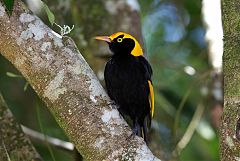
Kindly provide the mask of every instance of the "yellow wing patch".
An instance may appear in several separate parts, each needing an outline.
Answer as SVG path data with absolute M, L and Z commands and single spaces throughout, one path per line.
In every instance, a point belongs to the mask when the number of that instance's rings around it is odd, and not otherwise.
M 153 119 L 154 111 L 154 92 L 153 87 L 151 81 L 148 80 L 149 88 L 150 92 L 149 97 L 150 108 L 151 112 L 150 110 L 151 116 Z

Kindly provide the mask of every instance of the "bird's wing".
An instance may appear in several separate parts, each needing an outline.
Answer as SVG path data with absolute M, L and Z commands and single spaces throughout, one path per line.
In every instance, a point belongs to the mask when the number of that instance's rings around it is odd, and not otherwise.
M 150 105 L 151 109 L 150 108 L 151 112 L 150 110 L 151 116 L 151 118 L 153 118 L 154 112 L 154 92 L 152 84 L 152 82 L 148 80 L 149 90 L 150 91 L 149 98 Z
M 112 62 L 111 58 L 107 63 L 105 67 L 104 73 L 104 77 L 106 86 L 107 92 L 110 98 L 113 100 L 112 91 L 111 82 L 110 78 L 112 77 L 108 74 L 111 73 L 111 69 L 112 70 L 110 66 L 110 65 Z
M 148 81 L 149 93 L 149 98 L 150 110 L 150 114 L 151 118 L 153 117 L 154 113 L 154 92 L 151 78 L 152 74 L 152 69 L 150 65 L 146 59 L 142 56 L 140 56 L 139 59 L 143 66 L 143 71 Z

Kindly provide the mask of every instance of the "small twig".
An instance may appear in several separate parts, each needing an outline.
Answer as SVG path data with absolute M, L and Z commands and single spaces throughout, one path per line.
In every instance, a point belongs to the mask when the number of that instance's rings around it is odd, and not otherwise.
M 198 80 L 197 78 L 195 82 L 194 80 L 190 85 L 189 88 L 185 94 L 184 95 L 177 110 L 174 122 L 173 130 L 173 134 L 175 137 L 177 133 L 177 129 L 181 115 L 181 113 L 186 102 L 191 92 L 193 87 L 197 84 L 197 86 L 200 82 L 201 84 L 201 81 L 199 81 L 207 77 L 212 71 L 213 70 L 210 70 L 198 76 Z
M 57 24 L 57 23 L 53 23 L 60 28 L 60 32 L 61 36 L 62 36 L 69 34 L 74 28 L 74 24 L 71 29 L 68 25 L 64 25 L 63 27 Z
M 60 139 L 49 136 L 47 136 L 41 133 L 31 129 L 22 125 L 21 126 L 25 134 L 27 134 L 31 139 L 41 143 L 47 142 L 46 141 L 53 146 L 64 150 L 72 152 L 74 149 L 74 145 L 72 143 L 61 140 Z
M 21 126 L 21 127 L 26 135 L 27 135 L 33 140 L 40 143 L 44 144 L 46 142 L 51 145 L 57 148 L 70 152 L 74 154 L 75 158 L 76 161 L 83 161 L 83 158 L 80 153 L 79 153 L 71 142 L 64 141 L 54 137 L 48 136 L 37 131 L 31 129 L 22 125 Z
M 174 122 L 173 133 L 175 137 L 177 134 L 177 129 L 179 122 L 181 114 L 181 113 L 186 102 L 192 90 L 194 84 L 192 83 L 187 91 L 184 95 L 178 108 L 176 114 Z
M 41 132 L 42 133 L 44 134 L 44 139 L 48 150 L 50 154 L 53 161 L 56 161 L 54 153 L 51 146 L 50 145 L 48 141 L 45 140 L 47 140 L 46 136 L 48 135 L 45 135 L 44 128 L 42 124 L 40 113 L 40 108 L 38 103 L 36 103 L 36 108 L 37 118 Z
M 184 134 L 180 141 L 178 143 L 174 151 L 173 152 L 173 156 L 178 156 L 182 150 L 183 149 L 185 148 L 191 139 L 200 121 L 205 108 L 205 106 L 204 106 L 200 103 L 197 107 L 197 108 L 193 116 L 191 121 L 188 126 L 187 129 Z

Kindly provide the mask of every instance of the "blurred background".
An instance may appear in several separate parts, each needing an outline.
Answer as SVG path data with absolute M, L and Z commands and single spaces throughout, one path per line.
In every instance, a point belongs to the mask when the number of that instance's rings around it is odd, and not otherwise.
M 55 23 L 61 26 L 66 25 L 75 26 L 73 31 L 68 35 L 73 38 L 79 49 L 104 86 L 104 81 L 103 73 L 105 64 L 111 55 L 109 50 L 106 44 L 95 41 L 93 37 L 99 35 L 109 35 L 118 31 L 123 31 L 134 35 L 140 42 L 144 48 L 145 55 L 150 62 L 153 68 L 153 81 L 155 93 L 155 114 L 150 133 L 150 148 L 154 154 L 164 160 L 179 161 L 214 161 L 219 160 L 219 144 L 218 131 L 222 109 L 222 87 L 221 64 L 222 44 L 221 40 L 222 36 L 220 12 L 220 0 L 212 0 L 211 2 L 195 0 L 101 0 L 53 0 L 49 1 L 45 0 L 44 3 L 48 6 L 55 16 Z M 68 139 L 58 125 L 47 109 L 32 89 L 9 62 L 0 55 L 0 89 L 6 101 L 19 123 L 29 128 L 50 136 L 63 140 L 68 141 Z M 59 148 L 44 141 L 37 141 L 33 138 L 33 142 L 40 155 L 47 161 L 74 161 L 77 154 L 73 151 Z M 60 28 L 56 25 L 51 26 L 48 19 L 42 2 L 38 0 L 25 0 L 26 5 L 46 23 L 50 27 L 55 31 L 60 33 Z M 216 11 L 209 7 L 215 5 Z M 216 25 L 212 29 L 212 24 Z

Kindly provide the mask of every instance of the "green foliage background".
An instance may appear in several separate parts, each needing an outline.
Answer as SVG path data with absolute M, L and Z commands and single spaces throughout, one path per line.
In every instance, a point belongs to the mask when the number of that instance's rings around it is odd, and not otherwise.
M 156 106 L 153 129 L 151 132 L 151 149 L 158 154 L 164 154 L 162 158 L 171 159 L 172 152 L 175 148 L 176 144 L 181 138 L 190 122 L 198 104 L 203 103 L 205 107 L 205 112 L 196 131 L 191 139 L 190 143 L 182 150 L 179 156 L 174 160 L 193 161 L 214 161 L 219 160 L 218 151 L 219 146 L 217 129 L 211 125 L 211 101 L 208 94 L 204 94 L 204 90 L 209 90 L 211 79 L 209 75 L 211 68 L 208 63 L 207 45 L 204 39 L 205 29 L 202 22 L 201 11 L 201 1 L 187 0 L 139 0 L 141 9 L 142 31 L 145 42 L 145 51 L 152 65 L 154 73 L 153 80 L 155 90 Z M 2 57 L 0 57 L 0 89 L 6 100 L 14 115 L 20 123 L 37 131 L 41 131 L 40 125 L 42 124 L 44 133 L 64 140 L 68 140 L 51 115 L 30 87 L 24 92 L 25 79 L 19 78 L 13 78 L 6 75 L 6 72 L 18 73 L 14 67 Z M 86 11 L 88 7 L 87 2 L 70 0 L 65 2 L 61 0 L 55 0 L 53 1 L 45 2 L 56 15 L 56 22 L 70 25 L 75 23 L 75 29 L 71 34 L 77 43 L 81 51 L 93 69 L 97 72 L 104 62 L 103 60 L 92 55 L 88 49 L 90 45 L 95 43 L 80 34 L 83 30 L 90 38 L 93 33 L 88 33 L 85 28 L 96 27 L 96 34 L 101 26 L 99 22 L 105 21 L 103 10 L 98 9 L 101 4 L 99 1 L 94 2 L 95 6 L 91 11 L 85 15 L 89 19 L 88 23 L 82 24 L 75 5 L 79 3 L 86 5 Z M 57 149 L 52 147 L 55 158 L 58 161 L 74 160 L 74 154 Z M 42 144 L 34 143 L 43 158 L 47 161 L 53 160 L 46 145 Z M 176 129 L 174 129 L 174 124 L 176 113 L 184 96 L 188 96 L 183 105 L 179 123 Z M 61 19 L 58 13 L 59 6 L 65 16 L 73 15 L 67 20 Z M 192 75 L 187 74 L 184 70 L 187 66 L 195 69 L 196 73 Z M 45 13 L 40 11 L 39 15 L 45 22 L 49 24 Z M 83 10 L 81 13 L 86 14 Z M 189 95 L 185 94 L 189 91 Z M 40 118 L 40 121 L 36 118 Z

